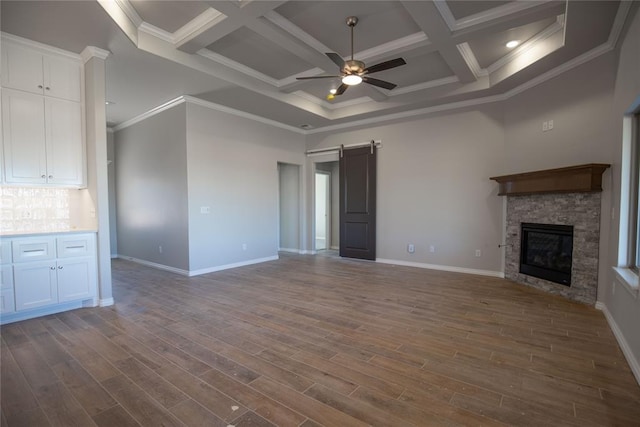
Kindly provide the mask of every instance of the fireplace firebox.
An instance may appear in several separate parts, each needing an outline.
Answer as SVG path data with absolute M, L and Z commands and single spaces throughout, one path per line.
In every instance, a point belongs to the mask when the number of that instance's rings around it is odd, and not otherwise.
M 526 223 L 521 223 L 521 238 L 520 273 L 536 277 L 567 286 L 571 286 L 571 278 L 573 243 L 573 226 Z

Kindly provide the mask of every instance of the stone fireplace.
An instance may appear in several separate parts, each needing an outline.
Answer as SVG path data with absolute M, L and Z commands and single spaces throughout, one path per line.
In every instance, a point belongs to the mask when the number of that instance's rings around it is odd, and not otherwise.
M 505 278 L 580 302 L 592 305 L 596 302 L 598 278 L 599 240 L 601 203 L 601 178 L 604 171 L 610 165 L 596 164 L 578 166 L 490 178 L 500 184 L 499 194 L 507 197 L 506 237 L 505 246 Z M 521 249 L 523 224 L 537 224 L 559 229 L 572 229 L 570 283 L 548 280 L 532 275 L 530 270 L 521 268 Z

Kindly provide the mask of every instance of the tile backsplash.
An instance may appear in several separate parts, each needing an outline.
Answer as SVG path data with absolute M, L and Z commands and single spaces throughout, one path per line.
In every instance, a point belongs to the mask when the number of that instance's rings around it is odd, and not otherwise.
M 71 221 L 70 191 L 78 191 L 61 188 L 3 187 L 0 202 L 1 211 L 0 222 L 0 233 L 23 232 L 44 232 L 67 231 L 72 228 Z

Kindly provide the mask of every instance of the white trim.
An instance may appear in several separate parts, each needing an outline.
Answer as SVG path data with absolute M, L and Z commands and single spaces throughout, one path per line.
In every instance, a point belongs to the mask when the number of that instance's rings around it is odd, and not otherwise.
M 84 302 L 87 301 L 94 301 L 91 298 L 86 300 L 73 301 L 65 303 L 53 304 L 49 306 L 36 308 L 34 309 L 9 313 L 3 313 L 0 317 L 0 325 L 4 325 L 10 323 L 58 313 L 85 307 Z
M 375 57 L 387 57 L 391 56 L 398 51 L 416 46 L 428 45 L 430 42 L 427 36 L 424 32 L 420 31 L 404 37 L 361 51 L 354 53 L 354 57 L 358 57 L 362 62 Z
M 198 55 L 225 66 L 235 71 L 246 75 L 271 85 L 275 87 L 279 87 L 279 81 L 252 68 L 230 59 L 222 55 L 216 53 L 206 48 L 201 48 L 196 54 Z
M 339 246 L 331 246 L 330 249 L 333 250 L 339 250 Z
M 606 306 L 604 302 L 597 301 L 595 306 L 597 310 L 601 310 L 605 316 L 613 333 L 616 338 L 621 349 L 639 385 L 640 383 L 640 358 L 635 356 L 618 325 Z
M 459 83 L 460 81 L 458 77 L 454 75 L 455 76 L 451 76 L 412 85 L 404 87 L 400 87 L 388 92 L 388 95 L 391 97 L 413 92 L 430 89 L 437 87 L 446 85 L 451 84 Z
M 81 55 L 52 46 L 24 38 L 4 32 L 0 32 L 1 37 L 3 42 L 7 41 L 22 45 L 37 50 L 41 53 L 49 55 L 54 54 L 59 55 L 79 62 L 83 61 Z
M 634 299 L 637 299 L 639 294 L 639 276 L 635 272 L 628 268 L 622 267 L 613 267 L 613 268 L 617 282 L 621 284 L 630 294 Z
M 223 112 L 259 122 L 276 127 L 298 133 L 304 134 L 307 132 L 302 129 L 269 119 L 249 113 L 228 107 L 208 101 L 193 97 L 188 95 L 185 95 L 181 97 L 187 102 L 194 104 L 214 110 Z
M 191 40 L 201 33 L 227 17 L 224 14 L 212 8 L 210 8 L 205 11 L 181 27 L 173 33 L 173 42 L 175 45 L 179 45 Z
M 125 128 L 135 124 L 149 118 L 159 113 L 174 107 L 181 104 L 185 102 L 185 98 L 182 96 L 180 96 L 156 107 L 133 118 L 123 122 L 113 128 L 114 131 L 119 131 Z
M 127 0 L 113 0 L 120 8 L 134 25 L 138 27 L 144 22 L 140 15 L 137 12 L 131 3 Z
M 628 15 L 633 3 L 632 1 L 621 1 L 617 13 L 608 38 L 608 43 L 614 47 L 616 46 L 625 24 Z
M 269 11 L 262 16 L 269 21 L 290 34 L 303 43 L 322 53 L 328 52 L 332 52 L 332 50 L 317 40 L 309 34 L 278 13 L 273 10 Z
M 487 67 L 484 71 L 489 74 L 498 70 L 513 61 L 519 56 L 525 54 L 531 49 L 535 47 L 540 43 L 556 34 L 558 32 L 563 30 L 565 26 L 560 21 L 560 17 L 566 17 L 566 15 L 559 15 L 559 18 L 547 27 L 530 39 L 494 62 Z
M 115 302 L 113 297 L 109 298 L 99 299 L 98 305 L 101 307 L 105 307 L 114 305 Z
M 281 252 L 293 253 L 297 254 L 301 254 L 301 250 L 293 248 L 279 248 L 278 251 Z
M 83 62 L 84 63 L 88 62 L 91 59 L 95 57 L 99 59 L 106 60 L 111 53 L 112 52 L 93 46 L 88 46 L 84 48 L 80 55 Z
M 143 32 L 166 42 L 173 44 L 174 42 L 174 38 L 173 34 L 151 24 L 145 21 L 138 25 L 138 31 Z
M 189 270 L 180 269 L 173 267 L 157 263 L 128 256 L 124 255 L 119 255 L 118 258 L 129 261 L 139 264 L 158 269 L 171 272 L 177 274 L 185 276 L 189 276 Z
M 193 270 L 189 271 L 189 277 L 193 276 L 205 274 L 244 266 L 266 262 L 278 260 L 279 259 L 278 255 L 273 256 L 255 259 L 229 264 L 197 270 Z
M 303 255 L 315 255 L 318 253 L 314 250 L 300 250 L 300 254 Z
M 488 75 L 487 70 L 482 68 L 479 64 L 470 46 L 467 42 L 465 42 L 456 46 L 463 59 L 472 72 L 476 78 L 483 76 Z
M 380 258 L 376 258 L 376 262 L 386 264 L 396 265 L 443 271 L 453 272 L 458 273 L 469 274 L 493 277 L 504 278 L 504 272 L 459 267 L 413 262 Z

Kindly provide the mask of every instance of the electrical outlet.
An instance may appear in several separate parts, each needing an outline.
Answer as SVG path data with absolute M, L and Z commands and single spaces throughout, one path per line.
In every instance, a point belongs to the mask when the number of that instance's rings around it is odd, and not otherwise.
M 415 252 L 415 248 L 414 244 L 408 244 L 407 246 L 407 250 L 409 253 L 413 253 Z
M 204 206 L 200 208 L 200 213 L 203 214 L 210 214 L 211 210 L 212 209 L 208 206 Z
M 549 126 L 548 121 L 544 121 L 542 124 L 542 131 L 545 132 L 549 130 Z
M 554 127 L 554 122 L 553 120 L 549 120 L 548 123 L 548 130 L 552 130 Z
M 161 253 L 163 253 L 163 248 L 164 247 L 160 246 L 158 248 L 159 253 L 163 254 Z
M 434 245 L 430 245 L 429 247 L 429 251 L 432 253 L 436 252 L 435 251 L 435 247 Z
M 475 256 L 477 257 L 481 257 L 481 251 L 480 249 L 476 249 L 475 252 Z

